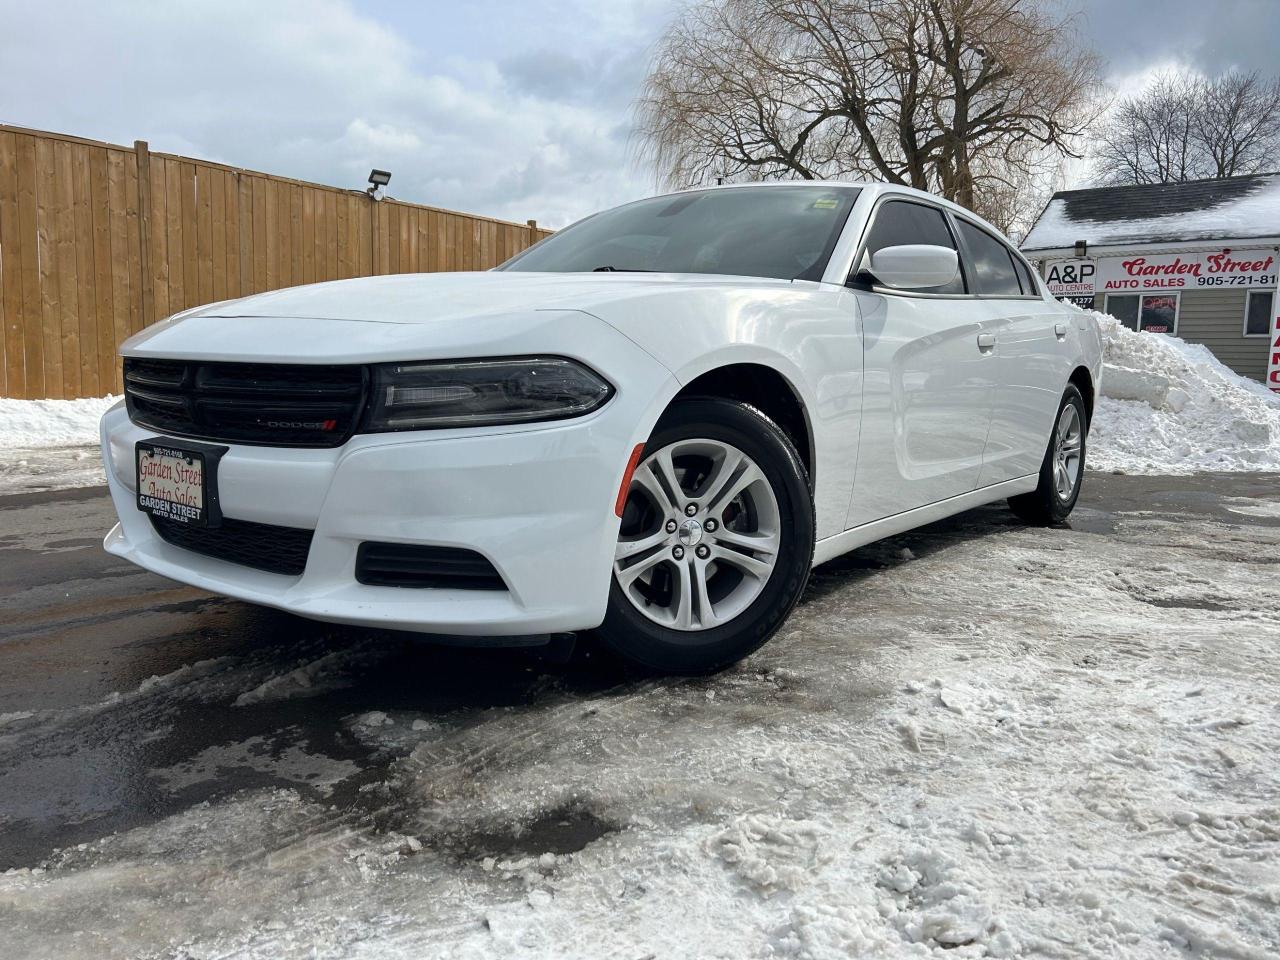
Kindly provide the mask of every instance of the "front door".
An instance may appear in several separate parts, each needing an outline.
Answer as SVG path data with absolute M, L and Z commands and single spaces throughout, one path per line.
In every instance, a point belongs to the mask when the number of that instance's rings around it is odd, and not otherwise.
M 862 320 L 864 363 L 863 421 L 847 529 L 969 492 L 978 482 L 995 397 L 997 346 L 988 303 L 967 295 L 963 274 L 947 287 L 929 290 L 888 292 L 878 288 L 857 293 Z M 884 200 L 874 213 L 866 247 L 870 251 L 901 244 L 955 245 L 948 223 L 938 208 L 910 200 Z

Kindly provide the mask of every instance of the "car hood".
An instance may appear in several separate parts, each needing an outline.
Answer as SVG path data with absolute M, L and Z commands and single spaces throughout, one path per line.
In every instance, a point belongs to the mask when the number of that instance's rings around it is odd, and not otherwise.
M 645 318 L 687 310 L 705 317 L 706 311 L 763 296 L 791 296 L 800 285 L 778 280 L 676 274 L 475 272 L 471 273 L 394 275 L 330 282 L 281 290 L 195 308 L 151 326 L 121 345 L 125 356 L 276 362 L 373 362 L 406 358 L 427 359 L 553 351 L 574 356 L 588 325 L 606 323 L 637 343 L 644 339 Z
M 354 279 L 284 289 L 196 309 L 185 317 L 287 317 L 409 324 L 453 324 L 538 310 L 581 310 L 587 312 L 609 302 L 684 286 L 698 289 L 749 286 L 789 287 L 787 281 L 685 274 L 468 272 L 464 273 L 409 274 Z

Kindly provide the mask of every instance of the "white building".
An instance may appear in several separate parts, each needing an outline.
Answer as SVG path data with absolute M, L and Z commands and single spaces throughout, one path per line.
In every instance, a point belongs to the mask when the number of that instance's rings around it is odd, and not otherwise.
M 1239 373 L 1263 381 L 1280 392 L 1280 307 L 1276 293 L 1280 259 L 1280 173 L 1168 184 L 1109 187 L 1056 192 L 1021 245 L 1025 255 L 1039 262 L 1042 273 L 1054 294 L 1114 315 L 1132 329 L 1174 334 L 1190 342 L 1205 344 L 1216 356 Z

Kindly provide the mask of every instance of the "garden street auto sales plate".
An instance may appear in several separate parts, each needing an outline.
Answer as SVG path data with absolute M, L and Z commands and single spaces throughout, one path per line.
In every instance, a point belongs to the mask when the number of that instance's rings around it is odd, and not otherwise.
M 212 481 L 217 462 L 225 448 L 200 448 L 172 446 L 162 441 L 147 440 L 136 443 L 137 506 L 153 516 L 195 526 L 218 525 L 220 518 Z

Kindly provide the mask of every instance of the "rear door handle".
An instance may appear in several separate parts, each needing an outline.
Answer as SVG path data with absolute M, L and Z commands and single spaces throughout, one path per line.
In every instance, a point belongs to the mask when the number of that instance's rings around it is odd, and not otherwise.
M 1055 333 L 1057 337 L 1064 338 L 1067 333 L 1067 325 L 1061 322 L 1055 323 Z
M 996 335 L 989 333 L 981 333 L 977 335 L 977 345 L 980 350 L 986 350 L 993 349 L 996 345 Z

